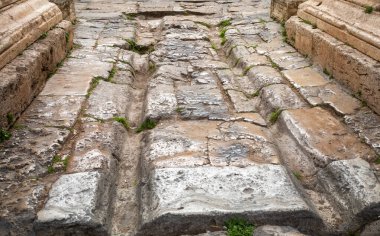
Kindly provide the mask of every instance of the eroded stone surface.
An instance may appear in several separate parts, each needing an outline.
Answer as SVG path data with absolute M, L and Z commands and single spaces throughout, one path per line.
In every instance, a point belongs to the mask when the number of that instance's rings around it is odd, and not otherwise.
M 58 233 L 63 229 L 74 234 L 79 233 L 91 232 L 96 235 L 107 234 L 107 224 L 106 213 L 108 210 L 107 202 L 109 185 L 105 176 L 97 172 L 85 172 L 81 173 L 71 174 L 61 176 L 53 185 L 49 193 L 49 197 L 43 209 L 38 212 L 35 226 L 38 233 L 45 235 L 53 235 Z M 79 224 L 81 227 L 68 228 Z
M 380 195 L 378 194 L 380 191 L 380 184 L 367 162 L 359 158 L 354 158 L 356 159 L 337 161 L 330 164 L 318 174 L 319 180 L 326 191 L 330 193 L 329 197 L 332 198 L 339 207 L 342 212 L 350 211 L 352 215 L 345 216 L 351 220 L 355 217 L 362 221 L 369 221 L 377 219 L 379 213 Z M 349 225 L 353 222 L 347 222 L 346 227 L 354 229 L 355 225 Z
M 101 80 L 99 84 L 95 89 L 92 95 L 89 100 L 89 104 L 87 109 L 86 114 L 94 118 L 103 120 L 110 119 L 114 117 L 125 117 L 128 101 L 128 90 L 126 86 L 122 85 L 118 85 L 102 81 Z
M 152 172 L 150 181 L 143 191 L 143 197 L 144 205 L 142 218 L 144 231 L 140 232 L 146 235 L 160 234 L 173 235 L 179 232 L 186 233 L 196 233 L 207 229 L 210 218 L 218 222 L 223 222 L 229 214 L 239 214 L 250 220 L 256 220 L 256 222 L 280 222 L 298 226 L 299 219 L 307 220 L 310 224 L 315 223 L 314 214 L 307 204 L 303 201 L 283 167 L 275 165 L 258 165 L 243 169 L 234 167 L 223 168 L 211 167 L 157 169 Z M 293 218 L 282 217 L 291 212 Z M 191 221 L 195 218 L 203 218 L 201 221 Z
M 290 110 L 282 112 L 280 119 L 292 135 L 306 152 L 309 154 L 317 166 L 327 166 L 331 161 L 358 158 L 362 158 L 366 160 L 372 160 L 375 156 L 374 152 L 364 144 L 336 119 L 326 111 L 320 108 L 313 108 L 311 109 L 306 109 Z

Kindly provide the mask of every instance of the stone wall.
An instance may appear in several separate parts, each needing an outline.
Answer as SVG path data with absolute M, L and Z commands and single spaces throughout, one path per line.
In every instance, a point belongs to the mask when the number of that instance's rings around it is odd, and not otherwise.
M 68 20 L 73 22 L 76 18 L 75 11 L 74 0 L 48 0 L 53 3 L 54 3 L 59 7 L 62 12 L 63 16 L 63 19 Z
M 374 10 L 370 13 L 365 13 L 366 9 L 361 2 L 359 6 L 356 0 L 345 1 L 341 0 L 337 1 L 327 0 L 323 1 L 315 0 L 309 0 L 299 6 L 297 15 L 290 18 L 286 23 L 286 28 L 288 41 L 294 46 L 303 54 L 312 58 L 314 62 L 321 66 L 329 76 L 339 81 L 351 89 L 356 96 L 363 101 L 363 104 L 368 106 L 380 114 L 380 29 L 380 14 Z M 373 2 L 373 9 L 377 9 L 376 1 L 372 1 L 368 0 L 367 2 Z
M 63 21 L 63 15 L 70 19 L 70 6 L 63 14 L 57 5 L 46 0 L 33 0 L 21 1 L 8 0 L 0 2 L 1 9 L 0 10 L 0 96 L 1 100 L 0 109 L 0 128 L 6 128 L 11 126 L 33 99 L 40 92 L 48 77 L 56 70 L 57 66 L 65 57 L 72 46 L 73 34 L 73 30 L 70 21 Z M 73 4 L 73 1 L 65 1 L 65 3 Z

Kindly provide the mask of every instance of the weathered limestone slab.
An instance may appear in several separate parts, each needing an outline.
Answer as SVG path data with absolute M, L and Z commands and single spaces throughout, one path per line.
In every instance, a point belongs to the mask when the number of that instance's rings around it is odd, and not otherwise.
M 231 100 L 236 111 L 240 113 L 243 112 L 252 112 L 256 111 L 256 107 L 258 103 L 258 98 L 253 98 L 248 96 L 242 92 L 234 90 L 228 90 L 227 93 Z
M 363 108 L 355 114 L 345 116 L 344 119 L 345 123 L 349 126 L 356 132 L 357 132 L 362 139 L 375 150 L 378 155 L 380 155 L 380 117 L 368 108 Z
M 269 119 L 268 115 L 272 112 L 279 110 L 295 109 L 300 108 L 307 107 L 307 104 L 300 99 L 287 85 L 283 84 L 277 84 L 264 87 L 261 91 L 260 96 L 261 100 L 258 108 L 259 108 L 261 115 Z
M 354 98 L 351 94 L 346 93 L 337 83 L 333 83 L 326 79 L 319 73 L 314 69 L 310 67 L 296 70 L 288 70 L 283 72 L 285 77 L 297 88 L 298 88 L 303 97 L 313 106 L 324 104 L 326 104 L 333 108 L 335 111 L 341 114 L 351 114 L 355 113 L 358 109 L 362 107 L 362 103 L 358 99 Z
M 312 108 L 308 109 L 289 110 L 282 112 L 280 119 L 283 125 L 287 128 L 288 132 L 292 135 L 317 166 L 324 167 L 333 161 L 357 158 L 361 158 L 367 160 L 373 160 L 375 157 L 374 151 L 360 141 L 356 136 L 352 134 L 335 118 L 326 111 L 320 108 Z
M 272 0 L 271 2 L 270 15 L 275 19 L 280 22 L 284 22 L 290 18 L 292 16 L 297 14 L 298 7 L 301 3 L 305 1 L 306 0 Z
M 380 71 L 379 62 L 363 54 L 349 46 L 344 44 L 336 39 L 318 29 L 314 29 L 309 25 L 303 22 L 298 17 L 292 17 L 287 21 L 286 26 L 288 37 L 294 40 L 294 46 L 298 49 L 312 58 L 315 62 L 321 66 L 336 79 L 348 86 L 356 94 L 360 94 L 361 98 L 366 101 L 368 105 L 378 113 L 380 112 L 380 95 L 378 91 L 380 87 Z
M 208 163 L 207 156 L 207 137 L 212 134 L 216 135 L 218 122 L 212 121 L 188 121 L 186 122 L 176 122 L 171 125 L 167 126 L 165 124 L 161 124 L 153 130 L 149 132 L 145 140 L 144 152 L 145 164 L 153 163 L 156 166 L 168 167 L 195 166 L 204 165 Z
M 173 85 L 158 85 L 156 86 L 150 86 L 148 90 L 146 101 L 146 108 L 145 117 L 155 119 L 164 118 L 168 118 L 172 115 L 176 113 L 177 105 L 177 100 L 175 94 Z
M 21 119 L 20 123 L 25 125 L 32 124 L 36 124 L 48 126 L 69 128 L 73 127 L 79 115 L 80 110 L 85 98 L 84 96 L 38 96 L 28 108 L 25 112 Z
M 257 91 L 263 88 L 272 84 L 279 84 L 284 82 L 284 81 L 281 75 L 278 71 L 271 67 L 265 66 L 255 66 L 249 70 L 247 74 L 248 78 L 252 81 L 254 89 Z
M 0 182 L 0 189 L 1 187 L 0 196 L 1 199 L 0 204 L 0 229 L 1 235 L 28 235 L 32 230 L 36 212 L 38 211 L 39 203 L 46 198 L 50 184 L 36 179 L 29 179 L 17 183 L 9 181 L 4 181 L 3 178 Z
M 34 125 L 30 127 L 21 126 L 19 130 L 14 130 L 12 139 L 2 144 L 0 152 L 1 179 L 8 180 L 13 180 L 16 178 L 20 179 L 38 177 L 42 177 L 48 173 L 48 165 L 50 165 L 53 158 L 62 147 L 63 144 L 69 136 L 69 130 L 61 128 L 51 127 L 45 127 L 38 125 Z
M 86 110 L 86 114 L 94 118 L 99 119 L 105 120 L 110 119 L 114 117 L 125 117 L 127 107 L 128 103 L 128 87 L 124 85 L 115 84 L 103 81 L 100 81 L 99 85 L 96 87 L 88 101 L 88 107 Z
M 380 25 L 380 20 L 378 13 L 368 14 L 365 13 L 363 7 L 353 4 L 348 1 L 340 0 L 341 1 L 327 0 L 322 1 L 313 0 L 309 0 L 299 6 L 299 10 L 297 14 L 301 19 L 306 20 L 315 25 L 321 30 L 343 42 L 348 44 L 354 48 L 378 61 L 380 60 L 380 29 L 376 26 Z
M 48 199 L 43 209 L 38 212 L 35 224 L 35 230 L 38 235 L 61 235 L 69 233 L 83 235 L 90 233 L 93 235 L 108 235 L 110 219 L 108 215 L 109 213 L 109 194 L 110 184 L 105 175 L 98 172 L 84 172 L 79 173 L 63 175 L 55 182 L 50 190 Z
M 186 85 L 182 85 L 178 87 L 177 95 L 176 93 L 177 98 L 178 106 L 180 110 L 180 115 L 187 119 L 198 119 L 202 118 L 215 119 L 226 119 L 229 117 L 228 108 L 219 89 L 214 85 L 191 85 L 193 86 Z
M 292 227 L 286 226 L 279 226 L 267 225 L 263 225 L 265 226 L 261 226 L 255 229 L 253 236 L 275 236 L 279 235 L 284 236 L 306 236 L 306 235 L 301 233 L 297 230 Z
M 229 167 L 222 168 L 214 167 L 179 168 L 158 169 L 152 170 L 150 181 L 142 190 L 143 203 L 142 220 L 140 235 L 163 235 L 194 234 L 204 232 L 208 229 L 210 220 L 218 225 L 222 225 L 225 220 L 233 216 L 240 216 L 250 221 L 254 221 L 258 224 L 265 223 L 275 224 L 277 223 L 286 224 L 305 229 L 318 224 L 318 218 L 310 207 L 304 201 L 282 166 L 266 164 L 243 168 Z
M 325 190 L 325 191 L 329 193 L 328 197 L 332 199 L 339 207 L 342 212 L 349 221 L 344 223 L 346 228 L 353 229 L 358 226 L 363 222 L 367 222 L 378 219 L 378 216 L 380 212 L 380 184 L 378 180 L 371 169 L 370 165 L 365 161 L 359 158 L 354 159 L 338 161 L 331 163 L 324 169 L 318 173 L 318 178 Z M 358 220 L 359 222 L 352 223 L 351 220 Z
M 120 157 L 126 131 L 122 125 L 114 121 L 101 123 L 99 122 L 85 122 L 84 122 L 73 147 L 72 157 L 68 169 L 69 172 L 81 172 L 97 170 L 101 172 L 112 173 L 116 167 L 116 162 Z
M 62 61 L 66 54 L 71 49 L 72 37 L 67 38 L 66 36 L 72 34 L 72 25 L 68 22 L 63 22 L 55 28 L 49 31 L 46 38 L 33 44 L 20 55 L 10 63 L 0 70 L 0 97 L 1 101 L 0 108 L 0 127 L 7 127 L 13 123 L 31 102 L 34 97 L 40 92 L 49 74 L 57 68 L 57 64 Z M 12 122 L 8 122 L 7 115 L 9 114 L 15 118 Z
M 47 32 L 62 20 L 62 13 L 56 5 L 51 3 L 47 0 L 27 0 L 29 1 L 22 2 L 4 11 L 0 16 L 0 69 L 2 68 L 35 41 L 43 34 Z

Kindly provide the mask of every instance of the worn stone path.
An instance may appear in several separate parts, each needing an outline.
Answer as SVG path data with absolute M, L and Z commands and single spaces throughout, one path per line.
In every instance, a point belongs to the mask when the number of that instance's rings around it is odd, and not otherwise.
M 346 234 L 364 229 L 366 225 L 377 220 L 380 213 L 379 155 L 380 151 L 380 117 L 285 42 L 286 36 L 281 25 L 269 18 L 269 1 L 227 0 L 140 1 L 78 0 L 76 4 L 75 49 L 48 82 L 44 89 L 24 113 L 13 130 L 13 137 L 0 148 L 1 207 L 0 231 L 21 236 L 34 231 L 39 235 L 191 235 L 214 231 L 224 231 L 223 222 L 234 217 L 244 218 L 260 227 L 254 235 L 263 235 L 267 232 L 319 235 Z

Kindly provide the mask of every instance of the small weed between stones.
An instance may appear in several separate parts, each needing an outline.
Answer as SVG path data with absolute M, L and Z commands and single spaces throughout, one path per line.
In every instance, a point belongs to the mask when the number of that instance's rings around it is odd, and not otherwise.
M 6 130 L 3 130 L 1 127 L 0 130 L 0 143 L 4 142 L 5 141 L 10 139 L 12 135 L 11 134 L 11 133 Z
M 374 8 L 371 6 L 365 6 L 364 12 L 367 14 L 371 14 L 373 12 Z
M 13 123 L 14 119 L 14 115 L 10 113 L 6 113 L 8 114 L 6 116 L 8 125 L 11 125 Z
M 70 35 L 67 31 L 65 34 L 66 43 L 68 44 L 69 43 Z
M 275 69 L 280 70 L 280 69 L 279 65 L 271 60 L 270 63 L 271 61 L 271 66 Z
M 109 73 L 108 77 L 106 81 L 111 82 L 112 82 L 112 80 L 114 77 L 117 71 L 116 65 L 115 63 L 110 71 L 108 71 Z
M 242 75 L 244 76 L 247 75 L 248 71 L 254 67 L 253 65 L 246 67 L 244 70 Z
M 269 117 L 269 121 L 273 124 L 277 121 L 282 112 L 283 111 L 279 108 L 278 108 L 273 112 L 271 113 Z
M 375 159 L 375 164 L 380 164 L 380 156 L 379 154 L 376 160 Z
M 232 19 L 229 19 L 221 21 L 218 25 L 218 27 L 220 27 L 219 35 L 222 40 L 221 43 L 221 45 L 224 45 L 227 41 L 226 37 L 225 36 L 226 33 L 228 29 L 226 27 L 230 26 L 232 23 L 231 24 Z
M 114 117 L 113 120 L 117 122 L 118 122 L 124 126 L 124 128 L 128 130 L 130 127 L 128 122 L 126 118 L 122 117 Z
M 41 40 L 46 38 L 48 36 L 48 32 L 46 32 L 42 34 L 39 39 Z
M 154 51 L 154 47 L 152 45 L 146 46 L 137 44 L 134 40 L 130 39 L 125 39 L 128 45 L 128 50 L 135 52 L 141 55 L 143 54 L 152 53 L 150 52 Z
M 230 18 L 231 19 L 222 20 L 222 21 L 218 23 L 218 27 L 220 27 L 224 28 L 231 25 L 232 23 L 232 19 Z
M 258 90 L 250 96 L 253 98 L 256 97 L 260 95 L 260 90 Z
M 211 46 L 213 50 L 214 49 L 216 52 L 218 49 L 217 45 L 213 42 L 211 42 Z
M 228 236 L 252 236 L 255 229 L 255 227 L 254 225 L 247 222 L 246 220 L 237 218 L 233 218 L 225 222 L 225 225 L 227 229 L 227 232 Z
M 51 165 L 48 166 L 48 173 L 50 174 L 54 173 L 60 169 L 61 169 L 63 169 L 65 172 L 68 166 L 69 157 L 68 159 L 68 157 L 64 158 L 63 158 L 59 155 L 55 155 L 53 158 Z M 60 168 L 59 169 L 55 169 L 58 168 Z
M 139 133 L 145 130 L 149 130 L 155 128 L 157 124 L 157 121 L 150 119 L 146 119 L 138 128 L 136 131 L 138 133 Z
M 293 172 L 293 175 L 299 180 L 303 179 L 302 178 L 302 175 L 298 172 Z
M 91 82 L 90 84 L 90 88 L 89 88 L 86 96 L 88 99 L 93 92 L 97 86 L 99 84 L 100 80 L 104 79 L 103 77 L 99 76 L 95 77 L 94 77 Z
M 126 20 L 134 20 L 135 19 L 137 15 L 133 13 L 130 13 L 122 12 L 123 16 Z
M 177 113 L 180 113 L 184 111 L 184 108 L 180 107 L 177 107 L 176 110 Z

